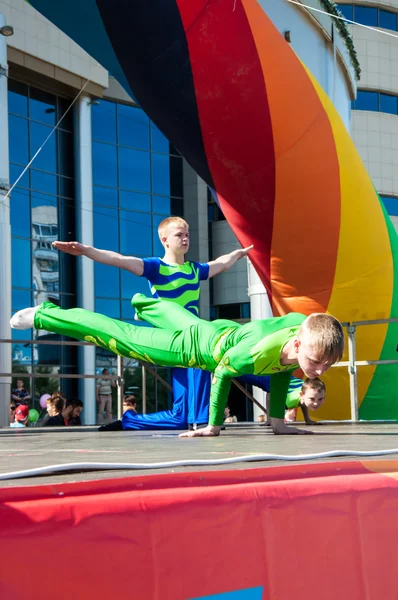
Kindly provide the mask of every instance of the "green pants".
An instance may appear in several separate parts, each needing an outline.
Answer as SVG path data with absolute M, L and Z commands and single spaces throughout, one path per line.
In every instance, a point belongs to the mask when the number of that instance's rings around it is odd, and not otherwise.
M 160 322 L 166 310 L 168 317 L 176 320 L 176 325 L 186 327 L 176 331 L 138 326 L 113 319 L 80 308 L 65 310 L 47 301 L 41 305 L 35 315 L 34 328 L 42 329 L 89 342 L 123 356 L 163 366 L 174 367 L 193 367 L 211 371 L 216 370 L 217 362 L 213 356 L 214 349 L 222 334 L 232 327 L 239 327 L 236 323 L 227 321 L 209 322 L 203 321 L 176 304 L 143 297 L 137 298 L 136 312 L 142 316 L 147 315 L 148 321 Z M 227 396 L 220 401 L 218 393 L 211 399 L 210 410 L 212 424 L 222 424 Z

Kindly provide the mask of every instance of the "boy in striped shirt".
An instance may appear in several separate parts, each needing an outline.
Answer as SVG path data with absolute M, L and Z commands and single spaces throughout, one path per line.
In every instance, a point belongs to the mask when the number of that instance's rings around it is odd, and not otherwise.
M 163 220 L 158 227 L 159 238 L 165 250 L 163 258 L 152 257 L 143 259 L 119 254 L 111 251 L 101 250 L 75 242 L 52 242 L 57 249 L 76 256 L 85 256 L 97 262 L 127 270 L 135 275 L 144 277 L 148 280 L 152 296 L 178 304 L 198 317 L 199 311 L 200 281 L 208 279 L 230 268 L 240 259 L 247 255 L 252 247 L 236 250 L 207 263 L 202 263 L 184 260 L 189 248 L 189 224 L 181 217 L 170 217 Z M 207 423 L 209 406 L 210 373 L 196 369 L 173 369 L 173 389 L 174 401 L 172 410 L 146 415 L 136 415 L 127 410 L 123 417 L 123 428 L 128 429 L 150 429 L 157 428 L 178 429 L 186 427 L 187 423 Z

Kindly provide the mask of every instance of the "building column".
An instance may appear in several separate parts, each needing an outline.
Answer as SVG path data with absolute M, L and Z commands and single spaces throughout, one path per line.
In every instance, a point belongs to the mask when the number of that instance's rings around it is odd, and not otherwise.
M 1 133 L 0 140 L 0 300 L 0 339 L 11 339 L 11 329 L 9 323 L 11 315 L 11 238 L 10 215 L 10 197 L 5 197 L 9 189 L 9 158 L 8 135 L 8 101 L 7 76 L 8 70 L 6 37 L 0 34 L 0 129 Z M 0 426 L 9 426 L 9 412 L 11 385 L 11 377 L 2 377 L 0 381 Z M 12 371 L 12 349 L 10 343 L 0 343 L 0 372 L 7 373 Z M 0 13 L 0 28 L 6 24 L 5 16 Z
M 251 316 L 251 320 L 258 320 L 272 318 L 273 316 L 272 311 L 267 292 L 252 264 L 248 258 L 248 293 L 250 300 Z M 253 397 L 257 400 L 265 407 L 266 405 L 266 393 L 262 390 L 254 386 L 253 387 Z M 263 414 L 261 410 L 255 405 L 253 405 L 253 420 L 257 421 L 258 416 Z
M 190 249 L 188 255 L 188 259 L 200 262 L 208 262 L 209 258 L 208 243 L 208 218 L 207 195 L 207 185 L 190 166 L 184 159 L 183 161 L 183 182 L 184 204 L 184 216 L 190 228 Z M 210 315 L 210 293 L 208 281 L 202 281 L 200 288 L 201 289 L 199 306 L 200 312 L 200 317 L 204 319 L 209 319 Z
M 93 193 L 92 170 L 92 144 L 91 121 L 91 97 L 82 94 L 75 105 L 74 118 L 75 187 L 76 201 L 77 240 L 86 245 L 93 246 Z M 86 257 L 79 257 L 77 265 L 77 296 L 78 306 L 94 312 L 95 307 L 94 294 L 94 262 Z M 96 400 L 95 379 L 81 379 L 79 383 L 79 393 L 84 405 L 83 424 L 96 424 Z M 84 346 L 79 348 L 79 373 L 87 375 L 95 373 L 95 347 Z

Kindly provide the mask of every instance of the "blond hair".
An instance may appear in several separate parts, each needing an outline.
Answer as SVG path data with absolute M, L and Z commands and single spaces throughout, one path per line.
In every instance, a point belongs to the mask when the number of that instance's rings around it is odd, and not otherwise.
M 173 216 L 165 219 L 159 224 L 158 229 L 158 233 L 161 243 L 163 237 L 167 237 L 167 233 L 168 227 L 172 225 L 181 227 L 185 227 L 189 228 L 188 224 L 182 217 Z
M 304 395 L 305 393 L 308 389 L 312 389 L 316 391 L 317 392 L 322 392 L 326 393 L 326 387 L 323 381 L 317 377 L 312 379 L 308 378 L 304 381 L 301 389 L 300 394 Z
M 328 359 L 334 364 L 341 360 L 344 350 L 344 335 L 342 327 L 339 321 L 333 316 L 322 313 L 314 313 L 308 317 L 302 324 L 297 337 L 305 337 L 307 342 L 314 350 L 317 354 L 320 360 Z

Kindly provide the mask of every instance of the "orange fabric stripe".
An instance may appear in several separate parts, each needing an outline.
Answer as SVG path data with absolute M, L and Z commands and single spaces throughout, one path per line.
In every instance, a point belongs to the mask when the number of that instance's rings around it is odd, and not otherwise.
M 258 3 L 251 0 L 242 0 L 250 24 L 264 74 L 271 117 L 275 149 L 276 171 L 276 188 L 271 259 L 271 279 L 274 313 L 279 314 L 295 311 L 308 313 L 327 310 L 334 279 L 339 238 L 340 218 L 340 187 L 339 168 L 335 144 L 328 116 L 307 74 L 290 47 L 267 17 Z

